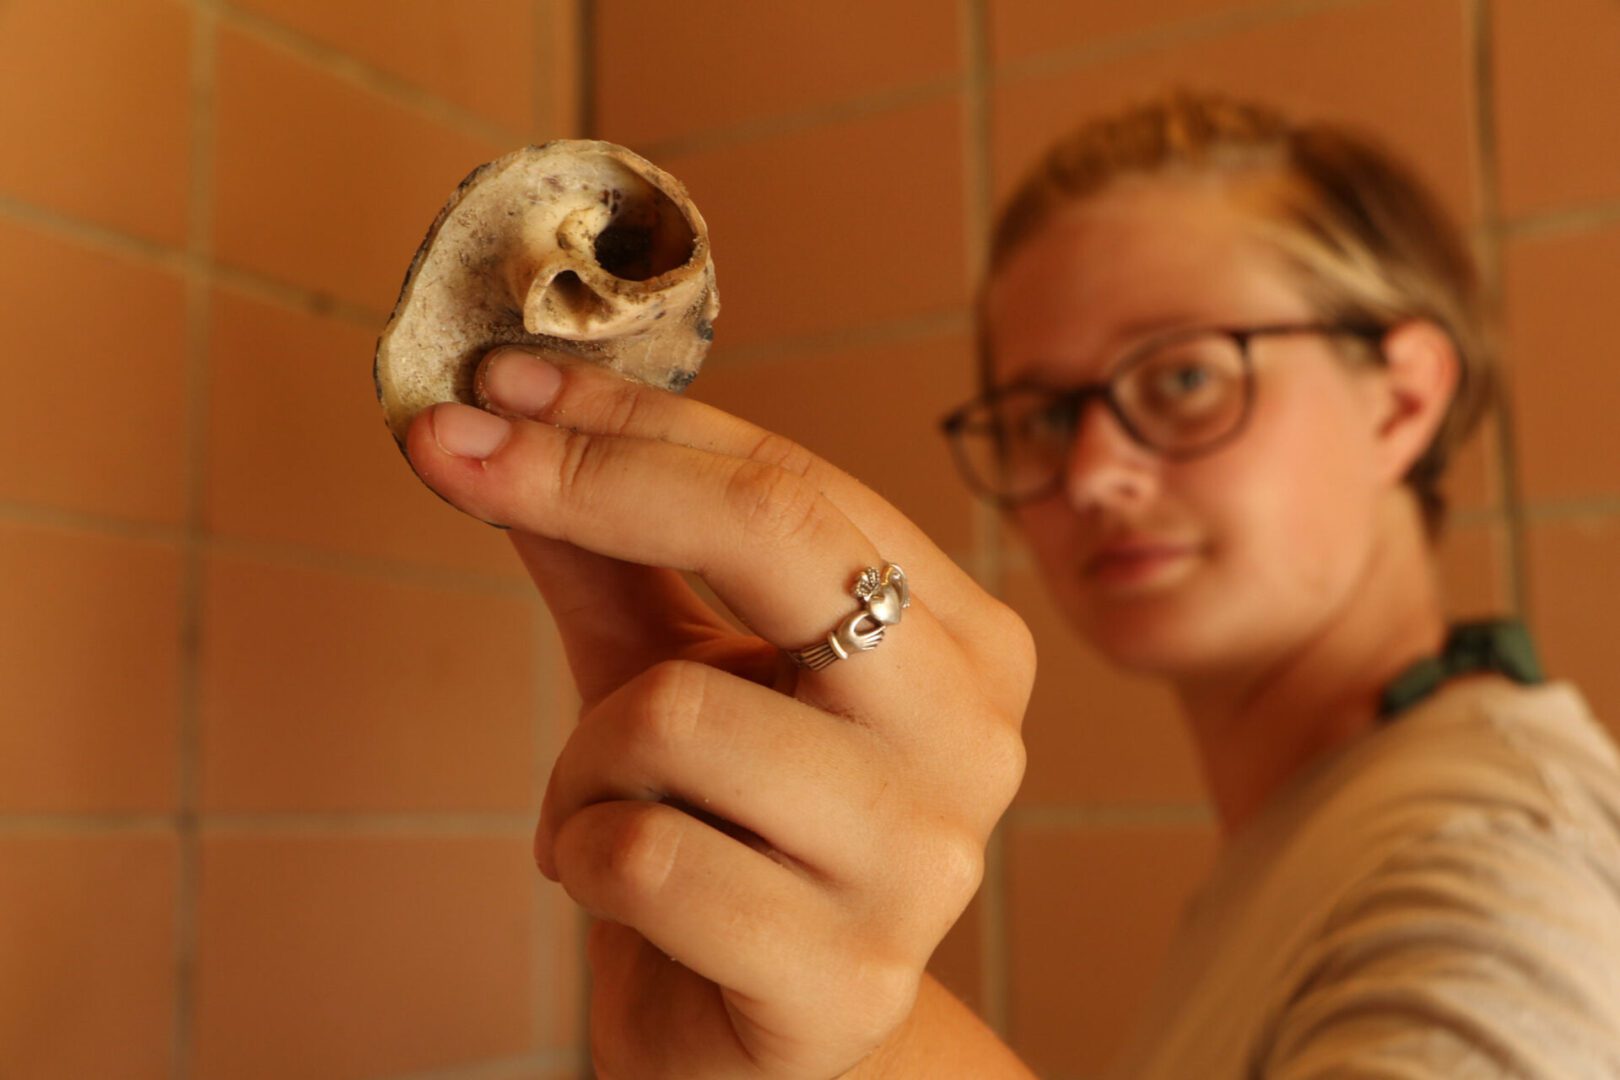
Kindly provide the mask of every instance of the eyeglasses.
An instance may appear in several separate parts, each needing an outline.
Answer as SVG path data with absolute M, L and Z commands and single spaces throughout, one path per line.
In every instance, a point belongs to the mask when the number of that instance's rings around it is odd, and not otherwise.
M 1234 439 L 1246 425 L 1254 400 L 1254 379 L 1249 342 L 1260 336 L 1308 334 L 1345 335 L 1377 345 L 1386 330 L 1373 324 L 1290 323 L 1241 328 L 1188 328 L 1148 340 L 1119 359 L 1108 379 L 1061 390 L 1029 381 L 999 387 L 951 412 L 939 422 L 967 482 L 976 492 L 1005 507 L 1045 497 L 1061 487 L 1068 454 L 1085 408 L 1093 398 L 1100 399 L 1124 431 L 1140 445 L 1172 460 L 1203 456 Z

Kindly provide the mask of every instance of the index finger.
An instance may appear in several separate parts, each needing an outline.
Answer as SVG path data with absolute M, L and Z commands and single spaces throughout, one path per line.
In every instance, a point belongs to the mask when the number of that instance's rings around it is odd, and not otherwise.
M 807 479 L 869 539 L 885 559 L 904 566 L 911 580 L 926 588 L 930 610 L 965 644 L 982 647 L 1008 636 L 1010 623 L 1023 626 L 911 521 L 858 480 L 793 441 L 709 405 L 637 384 L 583 362 L 539 357 L 514 347 L 491 352 L 480 367 L 477 379 L 479 397 L 494 411 L 597 434 L 659 440 L 773 466 Z M 553 397 L 539 405 L 524 400 L 522 385 L 528 367 L 545 364 L 561 369 L 563 377 Z

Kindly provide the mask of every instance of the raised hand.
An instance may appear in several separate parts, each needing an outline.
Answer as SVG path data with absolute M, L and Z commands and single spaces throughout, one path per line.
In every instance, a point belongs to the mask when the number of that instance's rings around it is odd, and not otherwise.
M 602 1077 L 835 1077 L 853 1068 L 895 1032 L 912 1011 L 928 957 L 978 888 L 987 836 L 1013 796 L 1024 769 L 1019 726 L 1035 670 L 1026 628 L 879 496 L 796 444 L 707 406 L 574 363 L 559 368 L 508 350 L 486 362 L 479 384 L 496 415 L 461 405 L 439 405 L 415 418 L 407 444 L 415 469 L 442 495 L 477 518 L 512 526 L 511 539 L 555 616 L 584 705 L 581 720 L 553 770 L 535 840 L 536 863 L 592 914 L 592 1053 Z M 794 666 L 783 653 L 816 643 L 860 606 L 848 591 L 863 567 L 904 566 L 911 605 L 874 648 L 813 671 Z M 695 572 L 754 633 L 739 634 L 688 587 L 678 571 Z

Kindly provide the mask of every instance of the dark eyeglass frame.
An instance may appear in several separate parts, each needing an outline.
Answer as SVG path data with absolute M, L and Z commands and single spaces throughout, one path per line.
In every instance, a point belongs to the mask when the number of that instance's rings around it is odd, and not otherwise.
M 1005 509 L 1049 496 L 1061 488 L 1065 470 L 1056 468 L 1051 481 L 1027 493 L 1008 495 L 990 489 L 980 482 L 962 440 L 973 411 L 994 405 L 999 399 L 1033 390 L 1049 393 L 1052 408 L 1061 408 L 1076 431 L 1086 406 L 1093 398 L 1100 399 L 1122 428 L 1135 443 L 1169 460 L 1184 460 L 1206 455 L 1236 439 L 1247 427 L 1254 401 L 1254 379 L 1250 342 L 1256 337 L 1313 334 L 1353 337 L 1374 345 L 1378 361 L 1384 360 L 1380 346 L 1388 328 L 1378 323 L 1349 321 L 1345 322 L 1290 322 L 1243 326 L 1201 326 L 1181 328 L 1150 338 L 1129 350 L 1114 363 L 1109 378 L 1062 389 L 1029 380 L 997 387 L 949 412 L 938 423 L 949 444 L 961 475 L 976 494 Z M 1242 366 L 1243 404 L 1238 418 L 1231 428 L 1208 442 L 1170 450 L 1156 445 L 1139 430 L 1123 409 L 1114 388 L 1115 383 L 1156 351 L 1174 343 L 1214 334 L 1225 336 L 1237 346 Z

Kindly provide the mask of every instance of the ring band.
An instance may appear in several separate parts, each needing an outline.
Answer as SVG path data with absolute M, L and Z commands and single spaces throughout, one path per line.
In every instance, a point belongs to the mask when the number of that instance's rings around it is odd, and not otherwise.
M 910 606 L 909 586 L 903 570 L 896 564 L 886 563 L 882 569 L 867 566 L 859 576 L 851 594 L 863 605 L 845 618 L 822 640 L 798 650 L 784 650 L 798 665 L 813 670 L 820 670 L 857 652 L 872 650 L 880 644 L 888 627 L 899 623 L 904 609 Z

